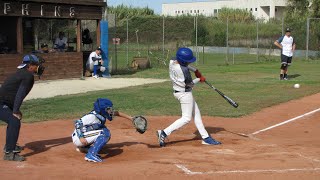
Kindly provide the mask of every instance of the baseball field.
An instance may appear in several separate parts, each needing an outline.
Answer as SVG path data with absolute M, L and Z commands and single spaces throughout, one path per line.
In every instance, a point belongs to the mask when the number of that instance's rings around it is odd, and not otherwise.
M 279 61 L 273 61 L 233 65 L 218 65 L 214 62 L 210 62 L 195 64 L 201 71 L 208 81 L 239 104 L 239 108 L 233 108 L 217 93 L 205 84 L 198 84 L 194 89 L 193 94 L 199 106 L 207 131 L 216 139 L 223 143 L 218 146 L 206 146 L 201 144 L 201 139 L 193 122 L 170 135 L 166 148 L 160 148 L 157 141 L 156 130 L 165 128 L 178 118 L 181 112 L 179 103 L 173 98 L 171 82 L 167 81 L 157 83 L 88 92 L 79 94 L 58 96 L 49 98 L 27 100 L 21 108 L 24 115 L 22 127 L 20 133 L 19 144 L 25 148 L 22 154 L 28 159 L 24 162 L 9 162 L 0 160 L 0 167 L 1 179 L 139 179 L 291 179 L 320 179 L 320 133 L 318 125 L 320 118 L 320 60 L 305 61 L 296 59 L 290 69 L 288 81 L 278 81 Z M 149 124 L 147 132 L 143 134 L 137 133 L 130 122 L 122 118 L 106 123 L 112 134 L 111 139 L 101 153 L 104 163 L 89 163 L 84 160 L 84 154 L 76 151 L 70 137 L 74 127 L 73 121 L 91 110 L 93 101 L 99 97 L 106 97 L 112 100 L 116 109 L 131 115 L 143 115 L 147 117 Z M 152 78 L 168 80 L 168 70 L 164 68 L 157 68 L 137 72 L 125 75 L 116 75 L 111 79 L 140 78 Z M 4 135 L 7 127 L 3 125 L 0 128 L 0 134 Z M 1 136 L 0 144 L 4 144 L 6 136 Z M 293 84 L 300 84 L 300 88 L 293 88 Z

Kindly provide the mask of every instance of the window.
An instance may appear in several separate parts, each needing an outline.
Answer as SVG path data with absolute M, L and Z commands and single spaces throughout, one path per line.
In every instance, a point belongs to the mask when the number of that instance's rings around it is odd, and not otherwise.
M 178 15 L 180 12 L 181 11 L 178 11 Z
M 190 13 L 192 13 L 192 10 L 190 10 Z
M 0 54 L 6 54 L 10 53 L 13 54 L 17 53 L 17 35 L 16 31 L 17 27 L 16 22 L 17 24 L 17 18 L 15 17 L 11 17 L 1 16 L 0 19 L 0 23 L 3 25 L 0 30 Z
M 252 11 L 252 8 L 250 8 L 250 11 Z
M 196 13 L 196 10 L 194 10 L 194 13 Z
M 279 9 L 275 8 L 275 12 L 279 11 L 277 10 Z
M 185 11 L 180 12 L 183 14 L 184 12 Z
M 199 10 L 197 10 L 197 13 L 199 13 Z
M 255 8 L 255 11 L 257 11 L 257 8 Z

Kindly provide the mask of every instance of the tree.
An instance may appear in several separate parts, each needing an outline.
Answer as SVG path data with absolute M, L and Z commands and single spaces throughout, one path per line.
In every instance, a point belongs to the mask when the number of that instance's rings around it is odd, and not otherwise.
M 320 0 L 313 0 L 311 4 L 311 8 L 310 6 L 311 12 L 311 16 L 314 18 L 320 18 Z
M 237 9 L 223 8 L 219 11 L 217 19 L 218 17 L 218 19 L 223 21 L 227 21 L 227 19 L 231 22 L 250 22 L 254 21 L 254 18 L 251 12 L 246 11 L 248 10 L 241 9 Z

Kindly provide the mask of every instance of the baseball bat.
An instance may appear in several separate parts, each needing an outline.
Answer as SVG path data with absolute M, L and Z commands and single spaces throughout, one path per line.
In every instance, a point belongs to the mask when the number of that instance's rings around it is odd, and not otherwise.
M 225 95 L 211 84 L 206 81 L 204 82 L 217 92 L 229 103 L 234 107 L 237 108 L 239 106 L 238 103 L 237 103 L 227 96 Z M 196 70 L 198 69 L 190 65 L 188 65 L 188 69 L 194 72 L 198 71 Z
M 238 103 L 237 103 L 233 100 L 224 94 L 216 88 L 211 84 L 206 81 L 204 82 L 214 90 L 220 94 L 226 101 L 234 107 L 237 108 L 239 106 Z

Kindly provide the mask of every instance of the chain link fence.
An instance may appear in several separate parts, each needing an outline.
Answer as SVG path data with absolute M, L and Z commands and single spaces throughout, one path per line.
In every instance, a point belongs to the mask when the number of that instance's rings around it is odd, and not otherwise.
M 292 35 L 295 39 L 297 46 L 296 56 L 305 58 L 310 56 L 315 57 L 319 56 L 319 45 L 320 37 L 319 28 L 320 19 L 314 19 L 310 20 L 309 28 L 306 22 L 295 22 L 285 23 L 284 20 L 257 21 L 251 22 L 237 22 L 228 19 L 224 21 L 219 20 L 213 17 L 194 16 L 172 17 L 136 17 L 128 19 L 117 20 L 114 14 L 108 14 L 109 32 L 109 58 L 111 70 L 113 73 L 132 68 L 132 62 L 138 58 L 148 59 L 152 68 L 166 68 L 170 59 L 175 56 L 176 50 L 180 47 L 190 47 L 194 52 L 198 63 L 206 64 L 207 63 L 219 65 L 220 64 L 234 64 L 253 63 L 267 61 L 279 60 L 280 50 L 274 45 L 274 41 L 284 34 L 284 29 L 289 26 L 292 30 Z M 307 32 L 309 32 L 309 41 L 306 40 Z

